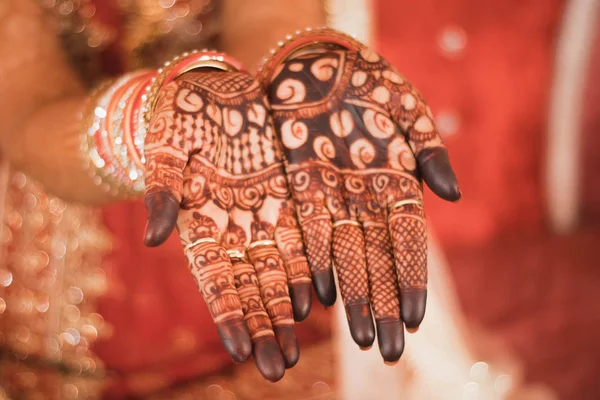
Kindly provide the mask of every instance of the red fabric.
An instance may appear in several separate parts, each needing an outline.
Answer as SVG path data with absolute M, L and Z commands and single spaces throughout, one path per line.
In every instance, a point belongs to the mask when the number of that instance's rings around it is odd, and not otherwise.
M 555 47 L 565 1 L 559 0 L 520 1 L 462 0 L 434 1 L 376 0 L 376 44 L 382 54 L 421 89 L 435 111 L 456 110 L 461 122 L 458 133 L 446 139 L 464 197 L 459 204 L 447 204 L 429 194 L 427 201 L 428 219 L 444 246 L 467 319 L 502 338 L 519 358 L 528 381 L 546 383 L 565 399 L 596 399 L 600 390 L 600 345 L 597 338 L 600 322 L 597 306 L 600 302 L 600 274 L 597 269 L 597 256 L 600 239 L 600 166 L 597 155 L 600 150 L 600 83 L 595 74 L 600 66 L 600 35 L 590 76 L 582 152 L 584 169 L 583 186 L 584 220 L 578 232 L 564 237 L 552 235 L 546 227 L 543 176 L 546 123 Z M 439 35 L 448 27 L 461 27 L 466 35 L 466 46 L 458 58 L 445 54 L 438 45 Z
M 178 380 L 184 377 L 193 378 L 216 371 L 230 363 L 230 358 L 224 351 L 208 310 L 188 269 L 179 240 L 175 233 L 162 247 L 151 249 L 144 246 L 143 237 L 147 215 L 142 202 L 134 202 L 107 207 L 105 211 L 105 224 L 114 237 L 114 249 L 105 266 L 108 278 L 108 291 L 100 303 L 99 313 L 115 328 L 110 340 L 97 342 L 95 350 L 109 368 L 123 374 L 163 373 L 168 380 Z
M 506 1 L 451 0 L 442 2 L 433 0 L 415 1 L 395 1 L 377 0 L 376 43 L 381 53 L 421 90 L 435 111 L 455 110 L 461 118 L 459 133 L 446 140 L 464 197 L 458 205 L 444 203 L 430 195 L 427 199 L 428 214 L 446 245 L 472 245 L 485 242 L 504 231 L 533 231 L 541 229 L 544 212 L 541 184 L 543 140 L 551 75 L 551 66 L 562 2 L 558 0 L 523 2 L 518 0 Z M 456 25 L 465 31 L 467 42 L 459 60 L 446 56 L 438 45 L 439 37 L 445 29 Z
M 584 173 L 581 180 L 582 188 L 583 206 L 583 211 L 581 216 L 583 220 L 593 220 L 600 225 L 600 186 L 599 182 L 600 160 L 599 154 L 600 146 L 600 81 L 598 77 L 598 71 L 600 71 L 600 29 L 597 29 L 594 47 L 588 70 L 588 85 L 586 85 L 586 93 L 583 114 L 581 155 L 583 160 L 583 169 Z

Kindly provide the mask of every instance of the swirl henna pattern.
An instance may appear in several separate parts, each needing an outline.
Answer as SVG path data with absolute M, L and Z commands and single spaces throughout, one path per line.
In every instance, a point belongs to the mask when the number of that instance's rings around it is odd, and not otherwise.
M 460 195 L 445 149 L 434 125 L 431 110 L 416 89 L 378 54 L 363 46 L 354 51 L 328 46 L 306 48 L 292 55 L 268 73 L 269 98 L 276 129 L 280 135 L 288 165 L 286 169 L 296 206 L 317 295 L 323 303 L 332 303 L 335 299 L 331 258 L 335 265 L 353 339 L 362 347 L 369 347 L 376 337 L 371 314 L 375 315 L 380 349 L 384 360 L 394 362 L 400 358 L 404 347 L 403 322 L 410 331 L 419 327 L 425 312 L 427 277 L 427 246 L 425 217 L 422 205 L 423 196 L 420 178 L 427 168 L 426 182 L 439 194 L 455 201 Z M 434 168 L 425 164 L 435 158 Z M 443 188 L 435 187 L 437 179 Z
M 283 167 L 283 155 L 275 134 L 264 93 L 256 80 L 243 72 L 187 72 L 161 90 L 146 139 L 146 204 L 149 211 L 149 221 L 146 242 L 155 246 L 167 238 L 177 215 L 177 228 L 192 271 L 213 317 L 225 346 L 236 362 L 248 357 L 251 348 L 258 368 L 266 378 L 275 381 L 281 378 L 285 369 L 297 363 L 299 352 L 293 327 L 295 315 L 298 320 L 305 318 L 310 308 L 311 288 L 310 272 Z

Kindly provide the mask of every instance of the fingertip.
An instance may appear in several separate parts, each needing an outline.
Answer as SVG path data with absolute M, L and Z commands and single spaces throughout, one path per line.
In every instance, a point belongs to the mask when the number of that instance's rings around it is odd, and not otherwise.
M 144 241 L 145 246 L 150 247 L 156 247 L 160 245 L 165 242 L 169 235 L 165 235 L 160 228 L 156 227 L 155 224 L 152 224 L 148 221 L 145 232 Z
M 243 318 L 239 317 L 232 320 L 226 321 L 217 325 L 217 329 L 225 349 L 235 362 L 241 363 L 247 360 L 250 356 L 252 352 L 252 343 Z
M 351 335 L 355 343 L 359 345 L 362 348 L 367 348 L 371 347 L 375 339 L 375 330 L 369 303 L 354 303 L 346 306 L 347 315 L 349 322 Z
M 384 360 L 384 362 L 394 364 L 399 360 L 403 353 L 404 349 L 404 330 L 402 322 L 398 319 L 384 319 L 376 321 L 377 329 L 377 336 L 380 352 Z
M 439 197 L 448 201 L 455 202 L 459 200 L 462 196 L 456 176 L 451 166 L 447 150 L 442 147 L 436 147 L 422 150 L 417 157 L 420 173 L 430 189 Z
M 320 303 L 324 305 L 325 307 L 329 307 L 335 304 L 336 298 L 337 296 L 333 271 L 330 267 L 324 270 L 313 272 L 313 285 L 315 289 L 316 296 Z
M 152 193 L 147 193 L 144 200 L 146 208 L 148 212 L 148 220 L 144 240 L 145 245 L 149 247 L 155 247 L 165 242 L 171 234 L 175 227 L 180 206 L 178 201 L 172 193 L 164 191 L 159 191 Z
M 418 329 L 424 318 L 426 309 L 427 290 L 403 290 L 401 293 L 401 316 L 408 331 Z
M 284 359 L 279 346 L 276 340 L 273 336 L 266 337 L 255 340 L 252 352 L 256 366 L 263 377 L 272 382 L 277 382 L 284 376 L 286 367 Z
M 285 367 L 289 369 L 296 365 L 299 359 L 300 354 L 299 347 L 296 335 L 293 326 L 275 326 L 274 329 L 277 340 L 285 363 Z
M 312 303 L 312 291 L 310 282 L 304 282 L 302 283 L 296 283 L 291 285 L 290 290 L 290 295 L 292 303 L 293 308 L 294 320 L 298 322 L 305 320 L 308 316 L 310 312 Z

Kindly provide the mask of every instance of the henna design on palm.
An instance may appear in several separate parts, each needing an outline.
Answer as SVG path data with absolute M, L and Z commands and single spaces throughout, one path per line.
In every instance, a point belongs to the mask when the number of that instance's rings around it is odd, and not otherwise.
M 146 244 L 157 245 L 167 238 L 176 224 L 192 272 L 206 301 L 227 350 L 236 361 L 244 361 L 252 351 L 258 368 L 266 378 L 275 381 L 282 377 L 285 369 L 294 365 L 300 356 L 294 329 L 294 316 L 299 320 L 305 318 L 311 308 L 310 272 L 283 167 L 283 155 L 275 134 L 264 93 L 256 80 L 244 73 L 220 72 L 187 72 L 161 90 L 146 139 L 146 203 L 149 213 Z
M 335 301 L 332 258 L 335 265 L 353 339 L 362 347 L 369 347 L 375 339 L 372 311 L 376 319 L 379 346 L 384 360 L 394 362 L 401 356 L 404 344 L 403 322 L 409 330 L 419 327 L 425 312 L 427 277 L 427 243 L 421 177 L 443 198 L 456 201 L 460 194 L 446 151 L 435 127 L 430 109 L 415 88 L 378 54 L 363 46 L 355 51 L 324 47 L 309 49 L 288 58 L 270 73 L 269 96 L 276 129 L 281 139 L 288 164 L 286 169 L 296 206 L 317 296 L 325 305 Z

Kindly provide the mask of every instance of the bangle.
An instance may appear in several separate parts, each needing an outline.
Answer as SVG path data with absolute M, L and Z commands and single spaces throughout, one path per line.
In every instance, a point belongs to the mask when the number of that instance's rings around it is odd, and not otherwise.
M 144 142 L 152 115 L 160 90 L 179 76 L 194 69 L 203 67 L 214 68 L 224 71 L 244 71 L 243 66 L 236 60 L 224 54 L 211 51 L 194 51 L 174 58 L 157 71 L 140 71 L 128 74 L 116 80 L 104 82 L 90 95 L 86 108 L 85 126 L 81 142 L 81 153 L 84 157 L 85 165 L 94 183 L 112 195 L 129 197 L 138 195 L 144 191 Z
M 85 165 L 94 183 L 112 195 L 135 195 L 143 191 L 143 173 L 139 172 L 140 167 L 132 161 L 132 147 L 128 145 L 132 134 L 125 111 L 131 103 L 136 101 L 136 92 L 139 98 L 139 86 L 155 73 L 148 71 L 142 71 L 128 74 L 117 80 L 104 82 L 90 96 L 86 109 L 86 128 L 82 137 L 81 150 L 85 160 Z
M 265 88 L 267 88 L 278 66 L 299 51 L 304 48 L 318 44 L 327 46 L 333 48 L 343 48 L 352 51 L 358 51 L 367 47 L 354 37 L 331 28 L 323 27 L 316 28 L 308 27 L 303 30 L 299 30 L 292 34 L 286 36 L 285 40 L 277 42 L 277 47 L 270 50 L 270 55 L 263 58 L 263 63 L 258 72 L 258 77 Z

